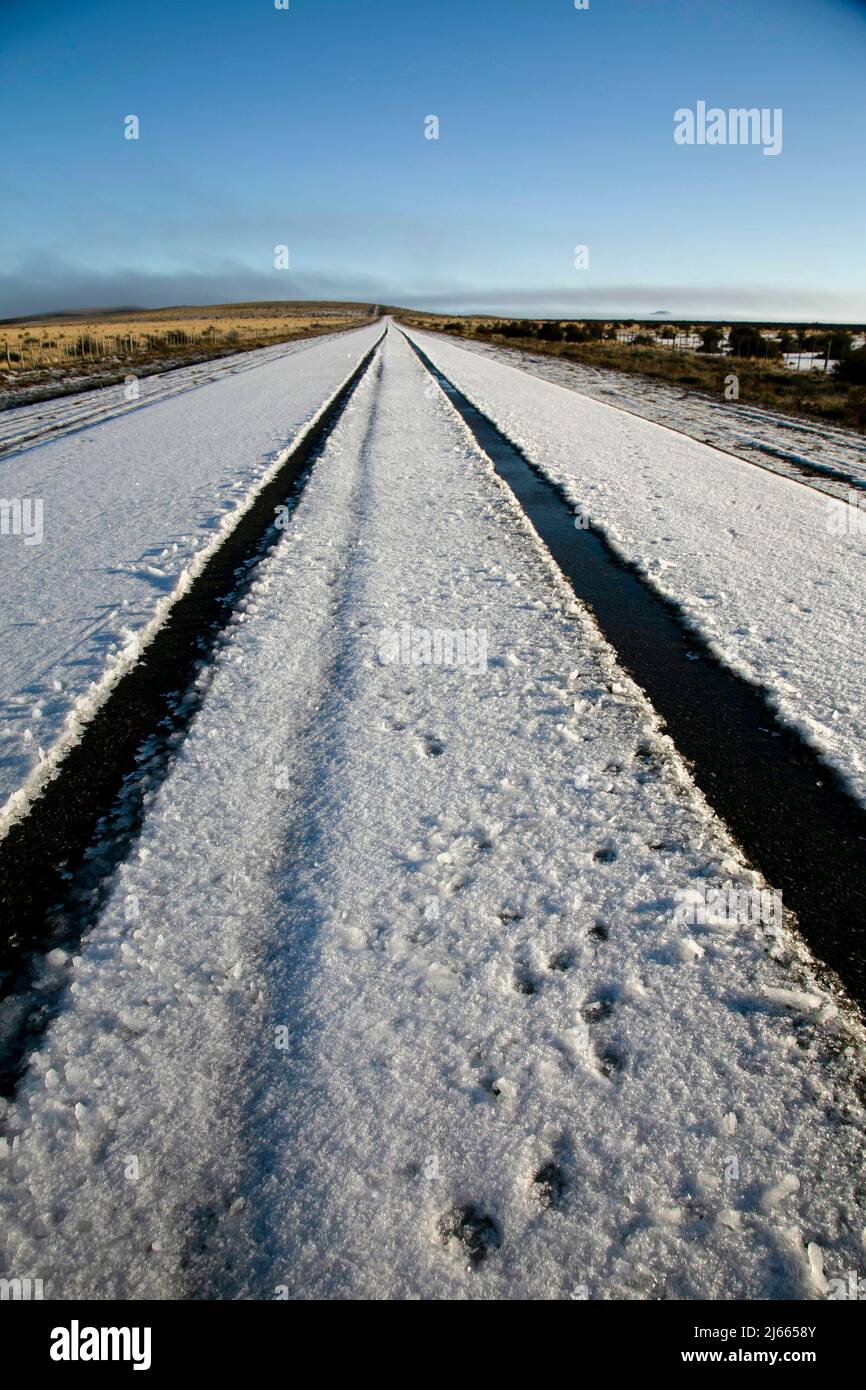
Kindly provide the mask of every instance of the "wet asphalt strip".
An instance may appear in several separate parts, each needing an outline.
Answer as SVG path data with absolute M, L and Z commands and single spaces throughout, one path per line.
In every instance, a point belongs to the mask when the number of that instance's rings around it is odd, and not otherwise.
M 57 774 L 0 842 L 0 1095 L 12 1095 L 29 1054 L 56 1009 L 63 982 L 44 970 L 44 955 L 55 947 L 72 950 L 96 919 L 109 891 L 113 871 L 137 838 L 149 796 L 166 775 L 178 745 L 201 701 L 195 679 L 209 662 L 236 605 L 249 589 L 259 563 L 283 535 L 274 522 L 277 507 L 296 503 L 311 470 L 384 338 L 384 332 L 292 449 L 274 476 L 264 485 L 187 590 L 179 597 L 136 664 L 121 678 L 58 767 Z
M 645 691 L 701 790 L 755 868 L 782 894 L 785 907 L 795 913 L 803 936 L 817 957 L 831 967 L 851 997 L 863 1008 L 866 998 L 866 811 L 849 793 L 840 775 L 778 717 L 764 692 L 722 666 L 677 605 L 654 589 L 616 550 L 601 530 L 575 527 L 575 510 L 561 491 L 409 340 L 419 359 L 443 389 L 500 476 L 506 482 L 579 599 L 588 606 L 624 668 Z

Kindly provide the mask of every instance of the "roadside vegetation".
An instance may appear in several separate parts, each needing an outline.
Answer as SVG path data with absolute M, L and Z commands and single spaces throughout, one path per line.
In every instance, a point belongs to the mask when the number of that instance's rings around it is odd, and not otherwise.
M 294 302 L 287 301 L 175 307 L 161 309 L 71 313 L 0 322 L 0 397 L 4 406 L 121 381 L 128 375 L 150 374 L 233 353 L 324 334 L 369 322 L 375 307 L 369 304 Z
M 866 432 L 866 350 L 863 329 L 829 325 L 796 326 L 694 323 L 505 319 L 466 316 L 459 318 L 395 308 L 389 311 L 406 326 L 447 333 L 642 376 L 725 399 L 726 380 L 735 375 L 737 396 L 727 398 Z

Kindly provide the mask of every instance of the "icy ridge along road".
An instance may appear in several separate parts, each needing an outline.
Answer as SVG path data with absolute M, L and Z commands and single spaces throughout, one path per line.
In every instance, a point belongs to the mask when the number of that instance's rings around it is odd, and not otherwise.
M 149 626 L 162 620 L 170 604 L 292 442 L 381 333 L 377 325 L 269 357 L 257 367 L 233 373 L 114 418 L 0 460 L 0 495 L 29 521 L 30 536 L 5 521 L 0 539 L 0 580 L 4 597 L 0 634 L 0 784 L 0 825 L 23 809 L 27 799 L 20 790 L 47 759 L 60 738 L 74 733 L 79 720 L 88 717 L 114 679 L 135 660 Z
M 866 648 L 860 636 L 866 628 L 866 516 L 803 485 L 765 471 L 684 436 L 462 348 L 446 338 L 412 331 L 409 335 L 452 382 L 518 446 L 525 456 L 563 490 L 583 517 L 606 536 L 617 552 L 678 607 L 726 665 L 765 689 L 779 715 L 842 773 L 855 795 L 866 803 Z
M 728 880 L 748 894 L 759 887 L 692 786 L 646 703 L 568 591 L 504 486 L 406 343 L 391 331 L 314 467 L 284 537 L 263 563 L 208 676 L 205 698 L 98 923 L 73 960 L 55 952 L 45 967 L 67 977 L 67 994 L 14 1099 L 0 1110 L 0 1220 L 3 1274 L 43 1278 L 46 1297 L 813 1298 L 861 1263 L 863 1110 L 854 1083 L 861 1034 L 814 981 L 802 947 L 785 928 L 687 921 L 676 909 Z

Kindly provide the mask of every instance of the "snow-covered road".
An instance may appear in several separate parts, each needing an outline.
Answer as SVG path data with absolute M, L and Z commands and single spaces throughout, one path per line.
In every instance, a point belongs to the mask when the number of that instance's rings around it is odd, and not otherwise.
M 412 332 L 410 336 L 449 379 L 558 485 L 593 526 L 604 532 L 619 553 L 676 603 L 726 664 L 766 690 L 781 716 L 843 773 L 855 794 L 866 803 L 866 547 L 866 514 L 807 485 L 770 473 L 691 438 L 469 350 L 443 336 Z
M 144 381 L 136 404 L 126 403 L 119 387 L 7 412 L 0 419 L 7 443 L 18 442 L 19 450 L 0 459 L 0 495 L 9 502 L 40 504 L 41 531 L 28 536 L 9 525 L 0 536 L 0 584 L 4 598 L 0 632 L 0 807 L 13 797 L 6 814 L 16 814 L 24 803 L 19 790 L 80 717 L 89 715 L 115 677 L 134 659 L 151 623 L 160 621 L 172 599 L 298 435 L 351 372 L 382 330 L 375 327 L 174 372 Z M 24 443 L 38 426 L 45 441 L 35 448 Z M 68 431 L 51 440 L 47 430 Z M 35 509 L 21 514 L 36 521 Z
M 670 427 L 784 476 L 809 479 L 810 485 L 829 496 L 846 500 L 849 485 L 866 490 L 866 436 L 854 429 L 779 413 L 764 407 L 751 405 L 746 398 L 729 401 L 660 380 L 603 368 L 564 357 L 541 354 L 478 340 L 453 339 L 478 354 L 518 368 L 550 382 L 560 384 L 596 400 Z M 727 372 L 736 374 L 736 359 L 727 359 Z
M 815 981 L 797 940 L 755 924 L 717 926 L 683 921 L 676 905 L 723 883 L 757 887 L 590 619 L 578 608 L 505 487 L 401 336 L 392 329 L 318 461 L 281 542 L 269 556 L 206 676 L 206 697 L 97 926 L 71 961 L 54 952 L 48 967 L 69 977 L 64 1006 L 35 1053 L 16 1099 L 0 1110 L 2 1274 L 43 1278 L 46 1297 L 811 1298 L 862 1264 L 864 1213 L 859 1183 L 865 1115 L 851 1076 L 859 1035 Z

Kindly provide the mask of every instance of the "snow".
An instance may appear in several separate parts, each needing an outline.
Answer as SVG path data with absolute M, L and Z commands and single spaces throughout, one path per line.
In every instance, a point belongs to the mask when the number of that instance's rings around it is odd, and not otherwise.
M 850 1078 L 859 1034 L 815 979 L 803 948 L 786 928 L 679 921 L 678 896 L 728 884 L 761 889 L 701 799 L 643 699 L 569 592 L 486 458 L 400 337 L 392 330 L 314 470 L 282 540 L 268 557 L 204 681 L 207 694 L 98 923 L 75 958 L 53 964 L 69 977 L 63 1009 L 39 1044 L 15 1101 L 4 1110 L 0 1182 L 1 1272 L 43 1278 L 46 1297 L 811 1298 L 862 1261 L 859 1183 L 865 1113 Z M 405 623 L 413 633 L 485 633 L 485 661 L 433 660 L 420 640 L 406 661 L 390 659 Z
M 855 795 L 866 801 L 866 650 L 860 636 L 866 628 L 866 513 L 815 488 L 764 470 L 669 429 L 456 345 L 445 337 L 411 333 L 430 359 L 539 466 L 658 590 L 678 602 L 691 625 L 705 637 L 726 664 L 766 690 L 782 719 L 798 730 L 843 774 Z
M 796 370 L 809 372 L 816 370 L 825 373 L 832 374 L 833 370 L 838 364 L 838 360 L 832 359 L 827 360 L 826 353 L 816 352 L 807 352 L 801 353 L 794 352 L 782 354 L 786 367 Z
M 152 623 L 161 621 L 171 601 L 286 449 L 354 367 L 382 329 L 370 328 L 152 378 L 135 407 L 125 402 L 119 387 L 0 415 L 0 427 L 23 447 L 0 460 L 0 492 L 5 499 L 42 499 L 44 539 L 32 545 L 24 534 L 0 534 L 0 579 L 4 600 L 0 631 L 0 806 L 6 800 L 6 821 L 27 805 L 22 786 L 57 750 L 61 736 L 70 737 L 137 653 Z M 41 432 L 71 430 L 55 440 L 25 447 L 22 441 L 34 434 L 38 414 Z

